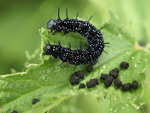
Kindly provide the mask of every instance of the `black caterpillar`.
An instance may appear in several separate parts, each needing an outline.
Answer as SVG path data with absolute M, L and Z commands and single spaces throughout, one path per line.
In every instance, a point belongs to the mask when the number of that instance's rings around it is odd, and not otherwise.
M 60 9 L 58 9 L 58 19 L 56 20 L 50 20 L 47 24 L 47 28 L 51 30 L 52 33 L 54 30 L 54 34 L 58 32 L 62 32 L 63 30 L 64 34 L 66 34 L 71 32 L 80 33 L 83 37 L 87 37 L 88 44 L 86 49 L 83 50 L 79 49 L 75 50 L 71 50 L 71 46 L 66 48 L 62 46 L 61 45 L 59 41 L 58 44 L 59 45 L 46 44 L 44 51 L 44 54 L 47 55 L 51 55 L 55 58 L 58 58 L 62 60 L 62 64 L 64 62 L 77 66 L 77 65 L 88 64 L 95 64 L 95 62 L 97 62 L 99 57 L 102 53 L 104 50 L 105 44 L 109 44 L 108 43 L 104 43 L 103 38 L 103 37 L 100 31 L 102 28 L 99 30 L 97 29 L 91 24 L 89 22 L 92 17 L 92 16 L 90 17 L 88 21 L 82 21 L 77 19 L 78 15 L 77 13 L 76 19 L 69 19 L 68 17 L 67 8 L 66 11 L 66 19 L 60 19 L 60 14 L 59 16 Z

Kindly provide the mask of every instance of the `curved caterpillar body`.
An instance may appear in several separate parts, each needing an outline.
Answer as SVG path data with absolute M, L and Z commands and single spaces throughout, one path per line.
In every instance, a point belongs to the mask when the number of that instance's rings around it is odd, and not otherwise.
M 58 19 L 56 20 L 50 20 L 47 24 L 47 28 L 51 30 L 52 33 L 54 30 L 54 34 L 58 32 L 64 32 L 64 34 L 72 32 L 79 33 L 84 37 L 87 37 L 88 44 L 86 49 L 82 50 L 81 49 L 75 50 L 71 50 L 71 48 L 67 47 L 68 48 L 62 47 L 60 43 L 58 45 L 46 44 L 44 52 L 45 55 L 51 55 L 55 58 L 58 58 L 62 60 L 62 62 L 67 62 L 70 64 L 76 65 L 87 64 L 92 64 L 97 61 L 99 57 L 102 53 L 104 50 L 105 43 L 104 43 L 102 34 L 101 34 L 100 30 L 96 29 L 93 25 L 89 23 L 89 21 L 82 21 L 77 19 L 77 16 L 76 19 L 70 19 L 68 18 L 67 9 L 66 12 L 66 19 L 60 19 L 59 12 L 59 8 L 58 11 Z M 88 19 L 90 20 L 92 18 Z

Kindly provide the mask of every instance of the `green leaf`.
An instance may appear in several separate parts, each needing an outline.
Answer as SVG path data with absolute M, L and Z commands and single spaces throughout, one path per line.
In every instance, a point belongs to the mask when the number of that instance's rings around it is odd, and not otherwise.
M 67 42 L 70 42 L 74 48 L 77 48 L 79 42 L 81 45 L 86 39 L 81 40 L 81 37 L 78 33 L 76 37 L 73 33 L 71 33 L 63 36 L 62 33 L 58 33 L 55 35 L 51 35 L 48 29 L 42 28 L 40 29 L 40 33 L 42 37 L 41 54 L 42 64 L 29 64 L 27 72 L 18 73 L 7 75 L 0 76 L 0 112 L 3 113 L 10 112 L 16 109 L 20 113 L 34 113 L 32 112 L 40 113 L 48 111 L 59 104 L 63 101 L 79 95 L 92 95 L 98 99 L 98 101 L 102 101 L 106 99 L 110 101 L 110 110 L 113 111 L 119 108 L 120 103 L 133 104 L 135 100 L 141 96 L 143 92 L 143 88 L 142 85 L 144 81 L 146 76 L 144 71 L 149 64 L 149 57 L 150 53 L 139 46 L 138 45 L 135 40 L 130 34 L 126 32 L 123 25 L 114 17 L 113 13 L 110 13 L 111 19 L 105 24 L 106 28 L 102 31 L 105 42 L 110 42 L 110 48 L 104 48 L 109 54 L 104 53 L 100 56 L 99 61 L 94 67 L 94 71 L 90 73 L 86 73 L 85 67 L 86 65 L 82 66 L 82 69 L 85 73 L 85 79 L 80 82 L 85 83 L 92 78 L 99 78 L 101 73 L 109 73 L 110 70 L 116 68 L 116 67 L 120 69 L 119 79 L 124 83 L 131 82 L 135 80 L 139 81 L 139 88 L 136 90 L 132 90 L 127 92 L 123 92 L 119 89 L 118 89 L 113 85 L 108 88 L 105 87 L 101 80 L 99 85 L 93 88 L 89 89 L 86 88 L 81 90 L 78 89 L 78 85 L 72 87 L 69 82 L 69 78 L 73 72 L 74 66 L 72 65 L 63 64 L 62 66 L 58 65 L 62 62 L 59 59 L 52 62 L 53 58 L 52 56 L 44 56 L 42 55 L 45 44 L 48 43 L 48 39 L 52 44 L 54 40 L 61 41 L 62 45 L 67 46 Z M 127 70 L 121 69 L 120 68 L 119 65 L 121 61 L 125 61 L 129 62 L 130 66 Z M 39 100 L 41 101 L 34 105 L 32 103 L 33 98 L 41 99 Z M 76 67 L 78 71 L 81 67 Z

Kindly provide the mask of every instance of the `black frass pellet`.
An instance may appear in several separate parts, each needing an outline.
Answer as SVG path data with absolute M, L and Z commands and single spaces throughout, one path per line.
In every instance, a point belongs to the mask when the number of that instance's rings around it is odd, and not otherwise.
M 129 63 L 127 62 L 122 62 L 120 63 L 120 67 L 121 67 L 125 69 L 127 69 L 129 67 Z
M 15 110 L 10 113 L 19 113 Z
M 115 79 L 118 77 L 119 69 L 116 68 L 114 69 L 109 72 L 109 76 L 111 76 Z
M 114 81 L 114 85 L 119 88 L 122 86 L 122 82 L 118 79 L 115 79 Z
M 76 73 L 73 73 L 70 79 L 70 83 L 73 85 L 78 84 L 80 79 L 77 75 Z
M 91 88 L 96 86 L 97 85 L 93 82 L 89 81 L 86 83 L 87 88 Z
M 119 73 L 119 69 L 117 68 L 116 68 L 111 71 L 113 71 Z
M 105 80 L 106 76 L 107 77 L 109 76 L 106 74 L 101 74 L 100 79 Z
M 111 76 L 109 76 L 105 78 L 104 83 L 105 86 L 108 87 L 112 84 L 113 80 L 113 77 Z
M 129 83 L 124 84 L 122 85 L 122 89 L 123 91 L 127 91 L 131 89 L 131 84 Z
M 32 100 L 32 104 L 35 104 L 41 100 L 35 98 Z
M 132 83 L 132 87 L 133 89 L 137 89 L 138 87 L 138 82 L 137 81 L 133 81 Z
M 84 79 L 84 75 L 83 71 L 79 70 L 81 71 L 77 71 L 76 74 L 80 79 Z
M 83 83 L 81 83 L 79 87 L 80 88 L 78 89 L 85 88 L 85 84 Z
M 90 88 L 94 87 L 98 84 L 99 84 L 97 77 L 96 79 L 89 79 L 91 80 L 86 83 L 86 84 L 88 88 Z
M 97 78 L 93 79 L 90 79 L 91 82 L 95 82 L 96 85 L 100 83 L 99 82 Z
M 89 64 L 86 68 L 87 71 L 89 72 L 93 71 L 93 67 L 90 65 Z

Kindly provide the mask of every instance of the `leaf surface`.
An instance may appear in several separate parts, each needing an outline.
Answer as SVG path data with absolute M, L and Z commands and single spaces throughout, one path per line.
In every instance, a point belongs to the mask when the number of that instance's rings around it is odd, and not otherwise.
M 67 42 L 70 42 L 73 47 L 77 49 L 78 43 L 83 44 L 86 40 L 86 38 L 82 39 L 78 33 L 76 37 L 73 33 L 71 33 L 63 36 L 62 33 L 58 33 L 55 35 L 51 35 L 48 29 L 42 28 L 39 30 L 42 38 L 41 50 L 41 54 L 42 64 L 29 64 L 26 72 L 12 74 L 8 75 L 0 76 L 0 112 L 3 113 L 10 112 L 16 109 L 20 113 L 34 113 L 32 112 L 40 113 L 45 112 L 56 106 L 65 100 L 75 96 L 82 95 L 86 95 L 90 94 L 98 98 L 100 101 L 106 99 L 110 100 L 111 108 L 112 111 L 116 109 L 117 105 L 121 102 L 124 103 L 133 104 L 135 100 L 141 96 L 143 91 L 142 85 L 145 79 L 145 74 L 144 70 L 149 64 L 149 57 L 150 53 L 139 46 L 138 45 L 133 37 L 128 33 L 126 31 L 119 21 L 114 16 L 111 12 L 111 19 L 106 24 L 105 22 L 106 28 L 102 30 L 104 41 L 110 43 L 110 48 L 105 48 L 108 54 L 103 53 L 99 58 L 99 62 L 94 67 L 94 71 L 87 73 L 85 69 L 86 65 L 82 66 L 82 69 L 85 73 L 85 79 L 80 82 L 85 83 L 93 78 L 100 78 L 100 73 L 109 73 L 109 71 L 115 68 L 120 68 L 119 78 L 123 83 L 127 83 L 136 80 L 139 82 L 139 88 L 136 90 L 132 90 L 127 92 L 123 92 L 119 89 L 118 89 L 113 85 L 108 88 L 104 87 L 103 81 L 98 81 L 101 83 L 94 88 L 88 89 L 87 88 L 80 90 L 78 89 L 79 85 L 71 86 L 69 82 L 70 77 L 73 72 L 74 66 L 72 65 L 63 64 L 62 66 L 58 65 L 62 62 L 59 59 L 54 61 L 52 56 L 44 56 L 42 55 L 45 44 L 48 43 L 48 39 L 51 42 L 60 40 L 63 46 L 67 46 Z M 128 69 L 121 69 L 119 65 L 123 61 L 129 62 L 130 66 Z M 33 98 L 41 99 L 36 105 L 32 105 Z M 81 69 L 77 67 L 76 71 Z

